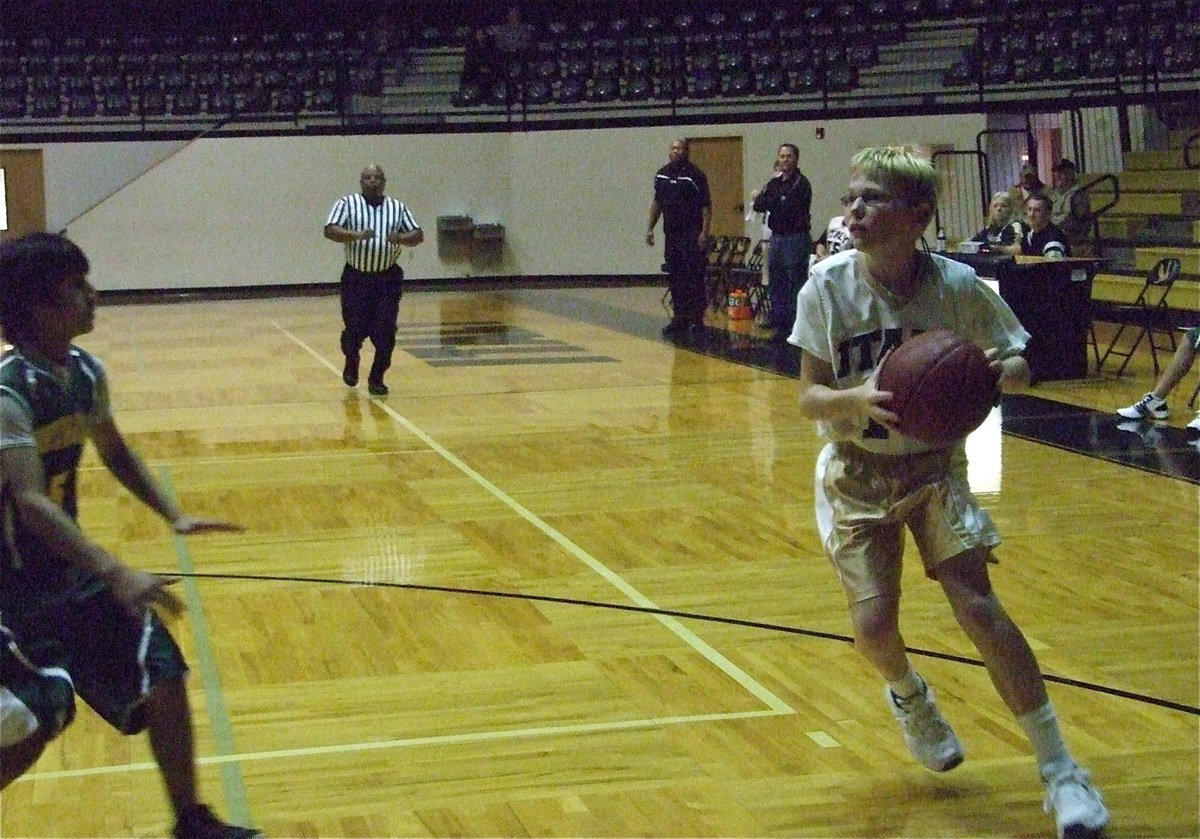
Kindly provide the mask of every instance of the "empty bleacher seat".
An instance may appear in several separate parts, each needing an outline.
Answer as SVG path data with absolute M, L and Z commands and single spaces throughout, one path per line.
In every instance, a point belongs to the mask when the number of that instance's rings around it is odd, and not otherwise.
M 644 101 L 652 97 L 654 93 L 653 83 L 647 75 L 626 76 L 622 83 L 621 98 L 628 101 Z
M 102 94 L 100 106 L 100 113 L 106 116 L 122 117 L 130 115 L 132 110 L 132 99 L 128 90 L 110 90 Z
M 17 119 L 24 118 L 27 113 L 27 105 L 25 95 L 7 94 L 0 94 L 0 118 L 11 119 Z
M 62 104 L 60 96 L 57 92 L 43 92 L 33 95 L 32 115 L 37 118 L 55 118 L 61 116 L 62 110 Z
M 144 116 L 160 116 L 166 114 L 166 99 L 164 94 L 161 90 L 151 89 L 145 89 L 139 97 L 138 112 Z
M 170 111 L 173 115 L 194 115 L 200 112 L 201 104 L 199 95 L 195 88 L 185 87 L 175 92 L 171 98 Z

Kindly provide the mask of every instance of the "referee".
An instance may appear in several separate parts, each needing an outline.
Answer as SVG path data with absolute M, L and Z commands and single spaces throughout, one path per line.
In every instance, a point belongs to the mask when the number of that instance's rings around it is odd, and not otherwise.
M 368 391 L 373 397 L 389 394 L 383 378 L 390 365 L 396 340 L 397 321 L 403 272 L 397 262 L 403 246 L 415 246 L 424 241 L 424 233 L 404 204 L 384 195 L 386 177 L 380 166 L 371 164 L 360 175 L 361 194 L 350 194 L 338 199 L 330 213 L 323 233 L 327 239 L 344 244 L 346 264 L 341 274 L 340 293 L 344 328 L 341 334 L 341 348 L 345 358 L 343 381 L 350 387 L 356 386 L 359 379 L 360 350 L 365 339 L 369 338 L 376 351 L 368 377 Z

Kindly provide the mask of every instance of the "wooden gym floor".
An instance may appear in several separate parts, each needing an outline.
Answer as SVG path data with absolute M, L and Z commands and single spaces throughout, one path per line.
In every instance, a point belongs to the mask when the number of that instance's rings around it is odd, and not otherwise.
M 131 564 L 181 576 L 189 611 L 173 626 L 189 660 L 204 795 L 218 809 L 273 836 L 1053 836 L 1029 749 L 934 585 L 909 563 L 903 617 L 907 640 L 965 746 L 969 759 L 948 775 L 926 773 L 907 753 L 876 678 L 851 647 L 842 593 L 819 547 L 810 509 L 816 431 L 797 413 L 793 350 L 767 347 L 748 326 L 730 332 L 719 314 L 691 348 L 663 342 L 660 288 L 413 292 L 405 295 L 390 397 L 376 401 L 340 383 L 338 302 L 331 296 L 102 307 L 85 345 L 108 362 L 120 425 L 189 512 L 244 522 L 246 533 L 178 539 L 115 485 L 90 454 L 81 481 L 83 526 Z M 1148 355 L 1139 354 L 1124 377 L 1044 384 L 1006 402 L 971 439 L 972 483 L 1006 538 L 993 573 L 998 592 L 1033 643 L 1073 751 L 1093 772 L 1114 816 L 1109 836 L 1196 836 L 1200 830 L 1197 568 L 1200 449 L 1183 431 L 1194 371 L 1172 398 L 1172 422 L 1122 430 L 1111 411 L 1138 398 L 1154 381 Z M 164 836 L 172 821 L 144 739 L 117 737 L 83 706 L 76 722 L 1 800 L 0 836 Z

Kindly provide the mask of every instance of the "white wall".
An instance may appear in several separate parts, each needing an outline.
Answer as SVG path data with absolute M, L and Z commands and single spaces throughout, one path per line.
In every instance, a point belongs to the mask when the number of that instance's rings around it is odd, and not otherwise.
M 658 273 L 662 254 L 643 243 L 653 172 L 664 163 L 670 140 L 679 136 L 743 136 L 747 191 L 768 179 L 778 143 L 793 142 L 800 148 L 801 167 L 814 185 L 814 233 L 820 233 L 846 187 L 848 158 L 862 146 L 901 143 L 973 148 L 975 135 L 985 127 L 981 114 L 928 118 L 861 119 L 824 122 L 706 125 L 514 133 L 200 139 L 179 148 L 143 143 L 50 144 L 42 147 L 50 219 L 70 219 L 71 182 L 99 189 L 106 177 L 117 191 L 68 226 L 67 233 L 85 249 L 93 264 L 92 280 L 99 289 L 156 289 L 334 282 L 342 265 L 341 248 L 320 235 L 328 212 L 337 196 L 358 190 L 358 174 L 366 163 L 380 163 L 388 175 L 388 193 L 407 203 L 427 232 L 426 244 L 405 253 L 400 262 L 410 277 L 445 279 L 472 275 L 630 275 Z M 460 214 L 506 226 L 505 261 L 485 268 L 438 259 L 436 216 Z M 127 171 L 148 160 L 158 163 L 128 184 Z M 816 139 L 816 127 L 824 127 L 824 139 Z

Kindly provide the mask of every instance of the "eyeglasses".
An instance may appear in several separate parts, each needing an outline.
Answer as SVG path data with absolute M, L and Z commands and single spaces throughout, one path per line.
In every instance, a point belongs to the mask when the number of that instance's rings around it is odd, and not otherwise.
M 896 197 L 888 193 L 877 191 L 868 191 L 861 193 L 848 193 L 842 196 L 841 201 L 843 206 L 848 209 L 856 202 L 861 200 L 866 208 L 878 209 L 896 201 Z

